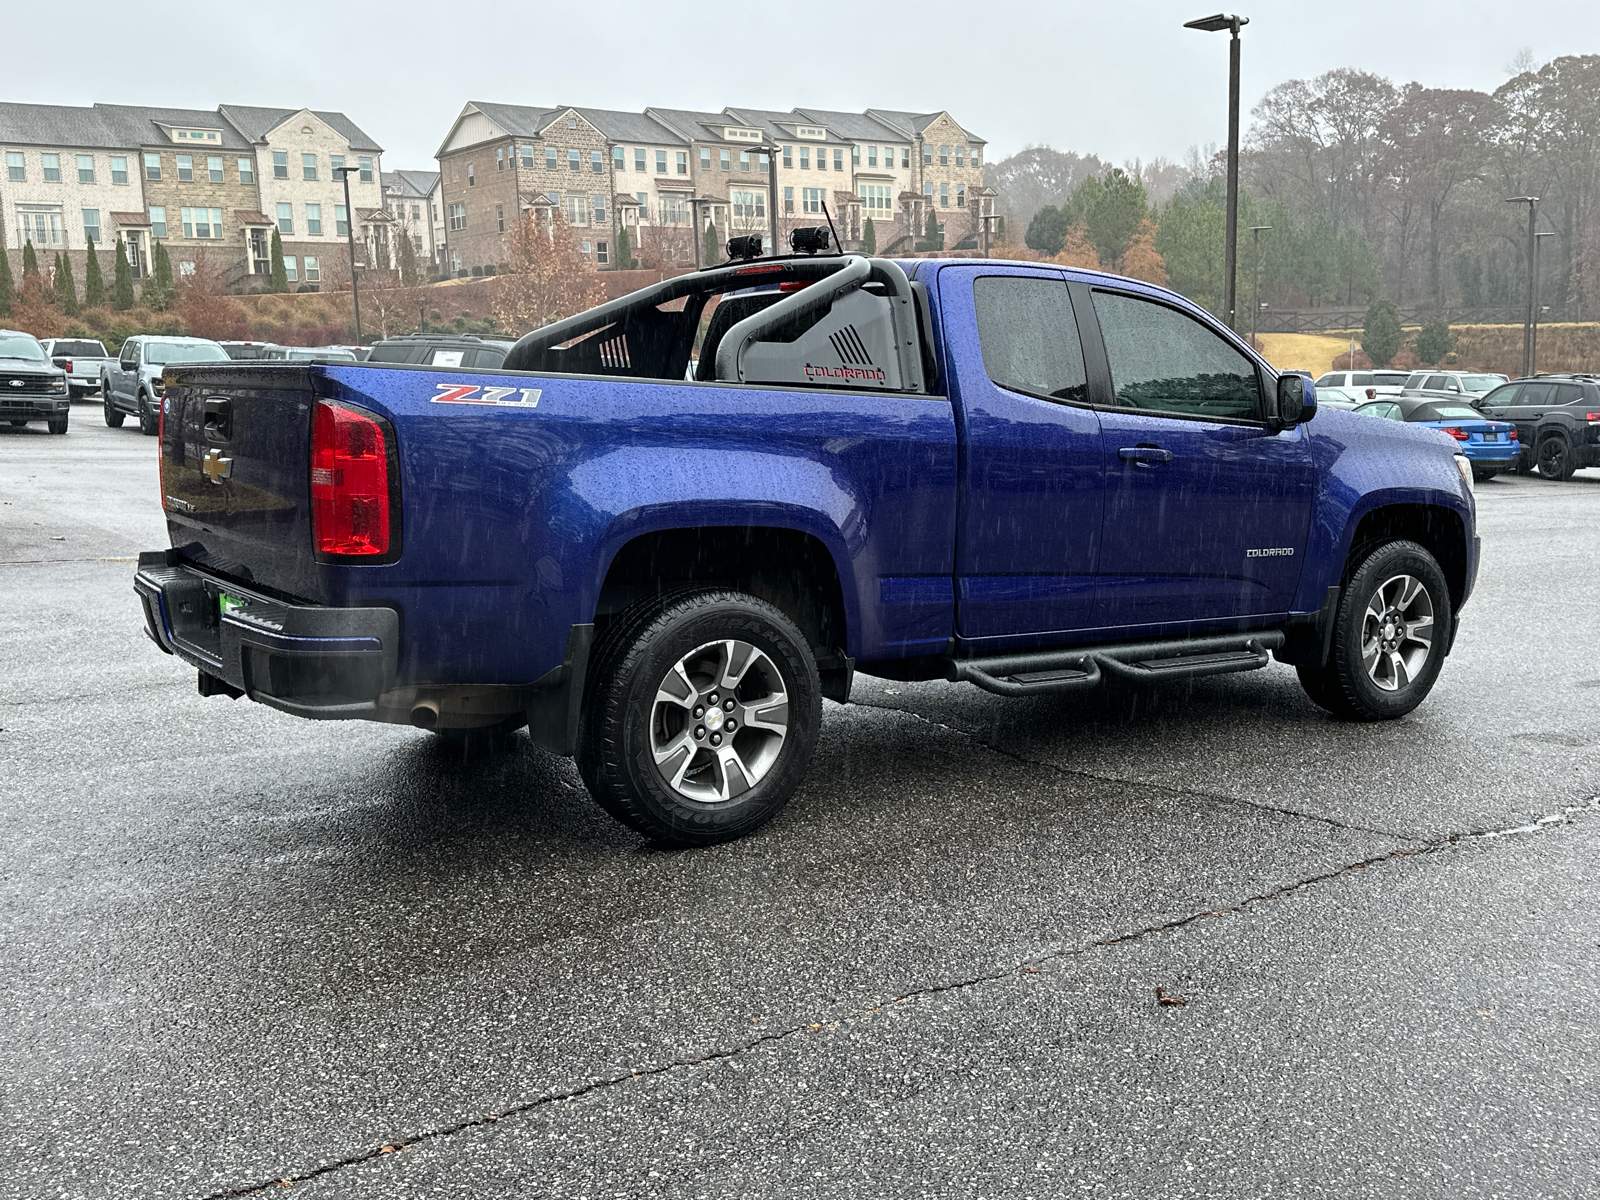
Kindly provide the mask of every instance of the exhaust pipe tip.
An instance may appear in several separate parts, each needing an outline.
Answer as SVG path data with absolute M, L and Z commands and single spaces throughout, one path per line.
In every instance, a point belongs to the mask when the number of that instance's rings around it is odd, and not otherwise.
M 439 708 L 437 702 L 429 700 L 420 702 L 413 707 L 410 713 L 410 722 L 416 727 L 424 729 L 432 729 L 437 725 L 439 718 Z

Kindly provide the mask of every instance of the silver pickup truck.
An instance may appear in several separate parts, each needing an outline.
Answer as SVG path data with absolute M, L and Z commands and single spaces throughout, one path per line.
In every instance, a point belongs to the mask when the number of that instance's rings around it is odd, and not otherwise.
M 41 339 L 41 345 L 53 364 L 66 372 L 71 398 L 76 399 L 99 391 L 104 370 L 114 361 L 107 355 L 104 346 L 98 340 L 75 338 Z
M 199 338 L 157 335 L 135 335 L 125 340 L 117 360 L 110 360 L 102 372 L 101 381 L 105 424 L 113 428 L 120 427 L 127 415 L 137 417 L 141 433 L 154 437 L 158 433 L 160 408 L 164 394 L 163 372 L 169 364 L 230 361 L 226 352 L 216 342 Z

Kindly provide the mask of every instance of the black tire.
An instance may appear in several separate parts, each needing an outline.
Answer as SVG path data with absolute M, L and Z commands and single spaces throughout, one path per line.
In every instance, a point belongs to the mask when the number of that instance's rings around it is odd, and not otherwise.
M 1512 469 L 1516 475 L 1525 476 L 1533 473 L 1534 467 L 1532 454 L 1525 448 L 1519 456 Z
M 50 419 L 47 423 L 48 433 L 55 435 L 65 435 L 68 431 L 69 419 L 67 415 L 56 419 Z
M 1401 717 L 1415 709 L 1430 692 L 1442 666 L 1453 615 L 1447 584 L 1435 559 L 1423 546 L 1401 539 L 1373 547 L 1348 578 L 1341 592 L 1327 665 L 1296 667 L 1307 697 L 1334 716 L 1354 720 L 1385 720 Z M 1394 626 L 1389 618 L 1406 589 L 1394 587 L 1397 579 L 1411 578 L 1425 595 L 1420 601 L 1414 596 L 1399 607 L 1404 626 Z M 1426 631 L 1419 621 L 1425 607 L 1432 624 Z M 1377 600 L 1378 618 L 1369 620 L 1369 608 Z M 1414 634 L 1428 636 L 1425 648 Z M 1364 649 L 1377 651 L 1370 663 Z M 1405 634 L 1385 641 L 1384 633 Z
M 1564 481 L 1570 478 L 1575 469 L 1571 453 L 1565 438 L 1558 435 L 1552 435 L 1544 438 L 1539 444 L 1537 459 L 1538 474 L 1545 479 L 1555 481 Z
M 745 836 L 779 813 L 807 773 L 821 723 L 820 679 L 812 650 L 794 623 L 775 606 L 745 593 L 715 588 L 675 591 L 635 606 L 617 620 L 596 648 L 588 678 L 577 760 L 588 790 L 608 813 L 662 846 L 705 846 Z M 740 655 L 742 679 L 731 693 L 717 690 L 715 675 L 702 672 L 704 664 L 728 659 Z M 715 732 L 730 700 L 735 713 L 782 725 L 782 733 L 748 725 L 729 734 Z M 687 682 L 682 707 L 657 698 L 681 665 Z M 656 747 L 671 749 L 675 742 L 683 752 L 665 760 L 680 785 L 657 764 Z
M 141 392 L 138 397 L 137 409 L 140 432 L 146 436 L 156 436 L 159 431 L 159 419 L 157 413 L 152 410 L 147 396 Z
M 122 426 L 125 416 L 121 411 L 115 408 L 109 386 L 103 385 L 102 390 L 104 419 L 107 426 L 111 428 L 118 428 Z

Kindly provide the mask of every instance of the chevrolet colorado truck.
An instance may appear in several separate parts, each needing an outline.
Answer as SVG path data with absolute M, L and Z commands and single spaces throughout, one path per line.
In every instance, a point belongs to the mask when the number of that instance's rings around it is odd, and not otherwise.
M 527 726 L 535 743 L 575 758 L 596 801 L 658 843 L 696 846 L 743 835 L 774 816 L 801 782 L 818 736 L 823 698 L 847 702 L 855 670 L 890 679 L 964 681 L 1006 698 L 1082 692 L 1109 680 L 1172 680 L 1292 663 L 1310 699 L 1336 716 L 1372 720 L 1405 715 L 1427 696 L 1450 649 L 1479 564 L 1471 469 L 1435 431 L 1318 409 L 1309 379 L 1275 371 L 1207 313 L 1170 291 L 1111 275 L 1030 263 L 799 255 L 749 258 L 663 282 L 526 335 L 493 370 L 424 365 L 168 365 L 158 460 L 171 547 L 141 555 L 134 582 L 153 641 L 197 670 L 201 694 L 248 698 L 303 718 L 404 722 L 449 736 Z

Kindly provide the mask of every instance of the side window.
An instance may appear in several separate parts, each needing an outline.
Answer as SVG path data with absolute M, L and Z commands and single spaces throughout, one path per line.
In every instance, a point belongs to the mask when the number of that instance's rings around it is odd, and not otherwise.
M 1117 405 L 1149 412 L 1211 419 L 1256 420 L 1261 416 L 1260 394 L 1256 369 L 1252 361 L 1198 321 L 1162 305 L 1123 294 L 1095 291 L 1094 301 L 1110 366 Z
M 1351 375 L 1351 385 L 1361 387 L 1370 386 L 1374 386 L 1374 378 L 1372 373 L 1367 372 L 1365 373 L 1356 373 Z
M 1531 406 L 1546 407 L 1553 403 L 1555 385 L 1541 382 L 1530 382 L 1522 386 L 1522 390 L 1517 401 L 1520 406 Z
M 1520 384 L 1510 384 L 1496 389 L 1483 399 L 1482 403 L 1484 407 L 1504 407 L 1516 404 Z
M 1427 390 L 1448 390 L 1448 378 L 1442 375 L 1434 375 L 1428 377 L 1422 387 Z
M 1079 335 L 1066 284 L 1063 280 L 1017 276 L 987 276 L 974 280 L 974 297 L 980 343 L 987 375 L 998 386 L 1036 396 L 1085 403 L 1088 399 L 1086 374 Z
M 1554 404 L 1561 405 L 1577 404 L 1583 400 L 1583 389 L 1579 384 L 1556 384 L 1556 395 Z
M 124 345 L 121 351 L 119 365 L 124 369 L 132 369 L 138 362 L 137 344 L 130 341 Z

